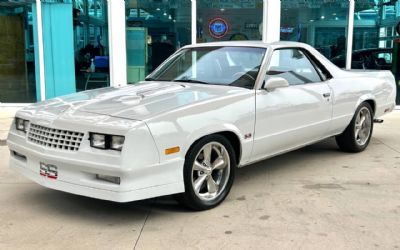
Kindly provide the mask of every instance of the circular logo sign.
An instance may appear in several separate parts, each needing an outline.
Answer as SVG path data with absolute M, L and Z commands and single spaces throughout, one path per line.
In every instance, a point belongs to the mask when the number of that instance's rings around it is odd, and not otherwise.
M 212 37 L 213 36 L 215 38 L 221 38 L 225 36 L 227 34 L 228 30 L 228 25 L 226 21 L 224 19 L 220 18 L 217 18 L 210 21 L 209 26 L 209 31 Z

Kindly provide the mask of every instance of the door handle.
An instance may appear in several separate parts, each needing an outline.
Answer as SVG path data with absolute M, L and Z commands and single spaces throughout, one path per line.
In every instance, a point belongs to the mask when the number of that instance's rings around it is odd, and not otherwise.
M 329 93 L 325 93 L 324 92 L 323 97 L 327 98 L 331 96 L 331 94 Z

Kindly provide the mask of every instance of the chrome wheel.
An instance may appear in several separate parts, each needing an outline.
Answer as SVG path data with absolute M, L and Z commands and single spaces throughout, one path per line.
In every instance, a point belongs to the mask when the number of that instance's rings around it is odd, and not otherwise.
M 368 142 L 371 132 L 372 123 L 372 119 L 370 110 L 366 107 L 362 107 L 364 108 L 361 108 L 357 115 L 355 123 L 355 128 L 354 130 L 356 142 L 359 146 L 363 146 Z
M 192 169 L 191 179 L 194 192 L 199 199 L 209 201 L 216 199 L 224 190 L 228 182 L 230 174 L 230 167 L 231 167 L 229 154 L 226 148 L 221 143 L 215 142 L 210 142 L 203 146 L 195 158 Z

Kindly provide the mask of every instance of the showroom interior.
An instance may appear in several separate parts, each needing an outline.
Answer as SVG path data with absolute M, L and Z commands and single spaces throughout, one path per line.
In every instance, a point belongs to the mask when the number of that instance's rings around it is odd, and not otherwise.
M 123 86 L 141 81 L 168 57 L 181 47 L 193 43 L 236 40 L 255 40 L 274 41 L 274 32 L 279 34 L 281 40 L 305 42 L 313 46 L 328 58 L 341 67 L 346 67 L 346 58 L 352 55 L 352 62 L 346 68 L 383 69 L 392 69 L 397 61 L 397 52 L 395 40 L 398 36 L 396 26 L 400 20 L 400 0 L 307 0 L 284 0 L 280 1 L 252 0 L 115 0 L 36 0 L 7 0 L 0 2 L 0 105 L 8 105 L 21 103 L 32 103 L 66 94 L 108 86 Z M 363 61 L 371 57 L 375 58 L 374 63 Z M 272 14 L 281 17 L 278 21 L 271 18 Z M 350 43 L 351 51 L 346 51 Z M 281 13 L 276 15 L 276 8 Z

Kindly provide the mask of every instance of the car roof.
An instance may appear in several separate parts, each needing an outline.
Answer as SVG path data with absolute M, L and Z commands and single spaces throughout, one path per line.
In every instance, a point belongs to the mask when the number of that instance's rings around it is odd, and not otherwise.
M 272 49 L 272 50 L 284 48 L 298 48 L 303 49 L 307 51 L 312 54 L 314 58 L 326 68 L 333 77 L 343 74 L 343 71 L 335 65 L 318 51 L 310 45 L 304 43 L 287 41 L 283 41 L 268 43 L 261 41 L 224 41 L 222 42 L 217 42 L 201 43 L 189 45 L 182 47 L 179 51 L 183 49 L 191 48 L 212 47 L 227 47 L 231 46 L 242 47 L 246 47 L 265 48 L 269 50 Z
M 189 45 L 188 45 L 183 48 L 187 48 L 208 47 L 216 47 L 223 46 L 221 47 L 227 46 L 242 47 L 258 47 L 262 48 L 277 47 L 296 47 L 305 48 L 309 46 L 309 45 L 302 43 L 296 42 L 282 41 L 270 43 L 268 43 L 261 41 L 224 41 L 220 42 L 198 43 L 197 44 Z

